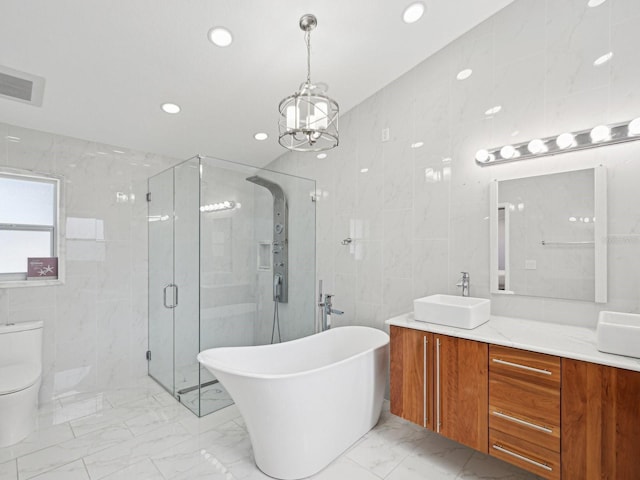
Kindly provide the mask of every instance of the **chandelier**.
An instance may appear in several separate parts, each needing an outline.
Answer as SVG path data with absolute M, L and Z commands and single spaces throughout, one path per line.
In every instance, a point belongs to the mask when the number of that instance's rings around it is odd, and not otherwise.
M 305 82 L 301 84 L 298 91 L 282 100 L 279 105 L 280 118 L 279 123 L 279 143 L 288 150 L 314 152 L 332 149 L 338 145 L 338 123 L 339 107 L 337 102 L 326 95 L 326 84 L 312 84 L 310 77 L 310 32 L 318 25 L 315 15 L 307 14 L 302 16 L 299 23 L 300 29 L 305 32 L 305 41 L 307 49 L 307 77 Z

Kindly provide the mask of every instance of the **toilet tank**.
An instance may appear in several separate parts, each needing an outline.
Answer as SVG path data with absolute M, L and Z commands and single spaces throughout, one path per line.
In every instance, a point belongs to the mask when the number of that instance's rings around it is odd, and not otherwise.
M 18 363 L 31 363 L 42 364 L 42 343 L 43 321 L 37 321 L 3 325 L 0 325 L 0 366 Z

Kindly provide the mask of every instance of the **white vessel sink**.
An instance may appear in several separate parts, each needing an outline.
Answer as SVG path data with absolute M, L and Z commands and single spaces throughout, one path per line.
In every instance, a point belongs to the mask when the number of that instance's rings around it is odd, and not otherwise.
M 597 327 L 597 347 L 599 351 L 621 355 L 640 358 L 640 314 L 635 314 L 606 311 L 601 311 L 599 315 Z
M 490 316 L 490 300 L 479 298 L 437 294 L 414 300 L 414 319 L 420 321 L 467 329 L 472 329 L 488 321 Z

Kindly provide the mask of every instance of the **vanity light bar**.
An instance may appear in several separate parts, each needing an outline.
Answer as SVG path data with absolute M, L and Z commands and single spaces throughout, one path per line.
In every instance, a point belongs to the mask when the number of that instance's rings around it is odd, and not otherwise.
M 489 150 L 484 149 L 478 150 L 475 156 L 476 163 L 481 166 L 485 166 L 558 154 L 568 152 L 633 141 L 640 139 L 640 116 L 630 121 L 608 125 L 599 125 L 593 128 L 574 132 L 568 132 L 555 136 L 543 138 L 537 138 L 527 142 L 493 148 Z

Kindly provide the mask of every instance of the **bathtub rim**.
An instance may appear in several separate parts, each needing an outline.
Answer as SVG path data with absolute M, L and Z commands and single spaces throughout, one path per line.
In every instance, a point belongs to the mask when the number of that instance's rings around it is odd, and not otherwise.
M 334 367 L 364 356 L 374 351 L 383 347 L 388 347 L 390 340 L 389 334 L 374 327 L 360 326 L 343 326 L 286 342 L 275 344 L 252 346 L 224 347 L 216 347 L 204 350 L 197 354 L 197 361 L 206 368 L 208 367 L 225 373 L 253 379 L 285 379 L 294 378 L 307 375 Z M 232 367 L 225 364 L 212 366 L 208 365 L 203 359 L 206 352 L 210 350 L 253 349 L 273 349 L 282 348 L 282 345 L 295 342 L 300 343 L 308 341 L 314 336 L 328 334 L 341 329 L 364 329 L 373 330 L 383 335 L 386 341 L 374 345 L 353 355 L 347 357 L 341 360 L 310 369 L 291 373 L 261 373 L 249 372 Z

